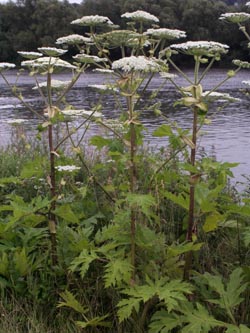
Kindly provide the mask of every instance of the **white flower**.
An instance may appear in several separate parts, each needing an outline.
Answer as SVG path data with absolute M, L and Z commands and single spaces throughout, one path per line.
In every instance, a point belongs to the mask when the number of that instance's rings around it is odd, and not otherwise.
M 225 13 L 221 15 L 219 19 L 222 20 L 224 20 L 233 23 L 241 23 L 246 21 L 250 19 L 250 14 L 243 12 L 235 12 L 231 13 Z
M 250 80 L 246 80 L 241 82 L 244 84 L 250 86 Z
M 87 118 L 91 117 L 98 118 L 102 117 L 102 113 L 98 112 L 94 112 L 91 110 L 87 110 L 83 109 L 79 110 L 75 109 L 66 109 L 61 111 L 65 116 L 81 116 Z
M 101 58 L 97 56 L 95 56 L 84 54 L 78 54 L 75 56 L 72 57 L 79 62 L 84 63 L 90 64 L 94 63 L 105 62 L 108 60 L 105 58 Z
M 65 165 L 61 166 L 56 166 L 55 169 L 56 169 L 60 172 L 66 171 L 67 172 L 72 172 L 78 170 L 82 169 L 81 168 L 74 165 Z
M 157 29 L 148 29 L 144 34 L 163 39 L 175 39 L 182 38 L 186 37 L 186 32 L 180 30 L 174 29 L 161 28 Z
M 242 68 L 249 69 L 250 67 L 250 63 L 246 61 L 243 61 L 236 59 L 232 61 L 234 65 L 235 65 Z
M 126 72 L 136 71 L 151 72 L 156 72 L 160 70 L 160 66 L 158 64 L 155 60 L 151 58 L 147 58 L 143 56 L 132 56 L 130 57 L 125 57 L 116 61 L 113 62 L 112 66 L 113 70 L 118 69 L 122 70 Z
M 204 91 L 202 94 L 202 95 L 205 99 L 212 100 L 212 101 L 215 100 L 219 102 L 226 102 L 224 101 L 236 102 L 240 101 L 240 99 L 233 97 L 228 93 L 223 93 L 212 91 L 213 92 L 208 91 Z
M 63 81 L 52 79 L 51 82 L 51 88 L 57 89 L 64 88 L 70 84 L 72 82 L 70 81 Z M 31 89 L 35 90 L 39 88 L 46 88 L 47 86 L 47 81 L 45 81 L 40 83 Z
M 4 62 L 0 62 L 0 71 L 4 69 L 11 69 L 16 67 L 15 64 Z
M 21 55 L 23 57 L 27 59 L 35 59 L 40 57 L 44 55 L 43 54 L 38 52 L 31 52 L 21 51 L 16 52 Z
M 174 79 L 178 77 L 178 75 L 166 72 L 160 72 L 159 74 L 162 78 L 167 79 Z
M 132 12 L 131 13 L 127 12 L 121 15 L 122 18 L 125 18 L 130 19 L 134 21 L 146 21 L 159 23 L 159 19 L 155 16 L 145 11 L 139 10 L 138 11 Z
M 27 122 L 27 120 L 23 119 L 10 119 L 6 121 L 7 124 L 14 125 L 21 124 L 25 122 Z
M 95 72 L 106 73 L 113 73 L 114 71 L 110 69 L 107 69 L 97 68 L 92 70 Z
M 169 47 L 172 49 L 176 49 L 174 50 L 180 51 L 186 54 L 193 55 L 198 55 L 203 56 L 201 55 L 210 56 L 214 56 L 219 54 L 223 54 L 227 52 L 229 47 L 228 45 L 219 43 L 218 42 L 208 41 L 187 41 L 189 42 L 178 44 L 174 44 Z
M 54 57 L 62 55 L 66 53 L 68 51 L 66 50 L 60 49 L 52 47 L 39 47 L 38 50 L 42 53 L 47 56 L 51 56 Z
M 250 6 L 250 1 L 245 4 L 248 8 Z
M 61 37 L 56 40 L 56 44 L 64 44 L 73 45 L 87 43 L 91 42 L 92 40 L 91 38 L 82 36 L 77 34 L 72 34 L 67 36 Z
M 92 15 L 88 16 L 83 16 L 82 18 L 78 19 L 75 20 L 70 23 L 73 24 L 74 24 L 82 26 L 91 26 L 106 25 L 113 25 L 113 23 L 108 17 L 104 16 L 95 15 Z
M 22 61 L 21 66 L 30 67 L 40 69 L 38 68 L 42 68 L 42 69 L 51 67 L 62 68 L 76 69 L 77 67 L 73 65 L 72 65 L 68 62 L 62 60 L 56 57 L 43 57 L 33 60 Z

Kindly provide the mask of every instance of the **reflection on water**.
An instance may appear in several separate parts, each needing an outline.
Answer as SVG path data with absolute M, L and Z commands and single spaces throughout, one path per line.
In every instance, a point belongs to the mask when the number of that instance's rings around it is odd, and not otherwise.
M 248 80 L 249 75 L 248 71 L 242 70 L 240 74 L 225 83 L 220 89 L 220 91 L 227 92 L 233 96 L 241 99 L 241 101 L 229 104 L 218 111 L 219 103 L 213 105 L 209 112 L 212 121 L 210 125 L 203 126 L 203 134 L 200 140 L 200 147 L 206 147 L 207 152 L 215 155 L 218 160 L 232 162 L 238 162 L 241 164 L 233 170 L 237 180 L 241 180 L 241 174 L 250 174 L 250 112 L 249 108 L 250 102 L 250 97 L 247 96 L 240 90 L 246 87 L 242 84 L 242 80 Z M 22 106 L 18 100 L 13 97 L 3 81 L 0 81 L 1 92 L 0 101 L 0 141 L 2 145 L 7 145 L 11 139 L 12 127 L 5 122 L 9 119 L 16 118 L 23 118 L 29 121 L 24 125 L 29 131 L 30 135 L 35 135 L 34 129 L 36 128 L 39 119 Z M 79 108 L 89 108 L 95 104 L 100 98 L 99 91 L 89 88 L 88 85 L 104 83 L 106 79 L 103 74 L 95 73 L 91 73 L 82 76 L 76 85 L 69 93 L 67 97 L 68 102 Z M 161 111 L 172 121 L 176 121 L 181 128 L 189 128 L 192 116 L 190 111 L 183 107 L 173 107 L 173 103 L 179 96 L 171 84 L 165 85 L 163 90 L 159 96 L 161 103 Z M 19 84 L 26 102 L 28 102 L 39 112 L 43 112 L 43 103 L 38 91 L 31 90 L 34 85 L 34 79 L 25 73 L 19 80 Z M 151 110 L 144 110 L 142 113 L 142 121 L 147 129 L 146 134 L 146 140 L 154 147 L 158 148 L 163 145 L 167 144 L 166 140 L 152 137 L 152 131 L 160 124 L 166 121 L 156 117 Z M 112 95 L 106 95 L 102 99 L 104 117 L 109 118 L 118 117 L 120 112 Z M 212 70 L 206 79 L 203 83 L 204 90 L 208 90 L 212 88 L 226 76 L 226 70 Z M 148 94 L 160 87 L 163 80 L 157 77 L 152 80 Z M 68 74 L 56 75 L 56 79 L 65 80 L 70 79 Z M 14 73 L 7 74 L 9 82 L 14 83 L 16 78 Z M 189 85 L 182 79 L 177 77 L 176 81 L 179 85 L 184 86 Z M 91 128 L 92 133 L 100 131 L 94 124 Z M 187 70 L 186 75 L 192 75 Z M 144 96 L 145 101 L 148 96 Z

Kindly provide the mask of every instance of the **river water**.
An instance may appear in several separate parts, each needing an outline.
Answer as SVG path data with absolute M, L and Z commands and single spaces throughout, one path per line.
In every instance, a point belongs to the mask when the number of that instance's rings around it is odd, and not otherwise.
M 233 171 L 235 175 L 233 182 L 240 182 L 244 180 L 243 175 L 250 175 L 250 96 L 241 91 L 247 87 L 241 82 L 250 78 L 250 72 L 246 70 L 242 70 L 238 75 L 225 83 L 218 91 L 229 93 L 234 97 L 240 98 L 240 101 L 224 105 L 220 111 L 217 109 L 223 104 L 219 103 L 212 104 L 208 114 L 211 119 L 211 124 L 203 127 L 203 134 L 199 141 L 199 147 L 205 147 L 206 153 L 214 155 L 218 161 L 237 162 L 240 164 Z M 27 129 L 27 133 L 31 136 L 35 134 L 35 129 L 38 123 L 38 118 L 25 108 L 20 103 L 12 94 L 2 79 L 0 79 L 0 87 L 1 91 L 0 98 L 0 145 L 5 146 L 9 144 L 13 137 L 13 127 L 6 122 L 10 119 L 21 118 L 28 120 L 22 126 Z M 107 77 L 102 74 L 92 72 L 83 75 L 67 96 L 68 102 L 79 108 L 90 108 L 98 100 L 100 95 L 98 90 L 89 87 L 88 85 L 106 83 Z M 176 121 L 181 128 L 189 128 L 192 120 L 192 114 L 187 108 L 181 107 L 173 107 L 173 103 L 179 96 L 174 87 L 168 82 L 162 90 L 158 98 L 161 103 L 161 109 L 164 114 L 173 121 Z M 142 112 L 142 121 L 146 128 L 146 142 L 156 149 L 167 144 L 166 140 L 152 137 L 152 133 L 155 128 L 166 121 L 160 117 L 156 117 L 151 110 Z M 42 100 L 37 91 L 31 90 L 34 85 L 34 78 L 25 73 L 19 79 L 18 84 L 21 88 L 25 101 L 29 103 L 39 112 L 41 112 L 42 106 Z M 117 118 L 119 115 L 119 111 L 112 95 L 106 95 L 102 98 L 103 108 L 102 112 L 105 118 Z M 209 90 L 226 77 L 226 70 L 211 70 L 203 83 L 204 90 Z M 160 77 L 155 77 L 152 81 L 149 87 L 149 93 L 160 87 L 163 81 Z M 16 79 L 16 73 L 12 71 L 6 74 L 9 82 L 13 84 Z M 55 79 L 66 80 L 70 79 L 69 74 L 55 75 Z M 181 86 L 186 86 L 189 84 L 181 78 L 177 76 L 176 83 Z M 98 128 L 94 126 L 90 129 L 90 133 L 98 133 Z M 191 71 L 186 71 L 187 76 L 193 77 Z M 42 81 L 41 77 L 38 81 Z

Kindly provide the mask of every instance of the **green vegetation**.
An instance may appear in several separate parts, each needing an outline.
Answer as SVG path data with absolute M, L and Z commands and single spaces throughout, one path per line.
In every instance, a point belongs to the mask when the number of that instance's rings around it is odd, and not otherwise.
M 159 21 L 157 17 L 144 11 L 123 13 L 122 18 L 129 29 L 119 29 L 105 16 L 85 16 L 72 22 L 73 26 L 85 27 L 85 36 L 74 35 L 64 36 L 56 41 L 64 48 L 44 47 L 35 52 L 20 52 L 19 55 L 27 59 L 20 64 L 29 70 L 36 86 L 34 93 L 42 97 L 44 105 L 36 110 L 29 104 L 17 83 L 11 85 L 3 71 L 15 67 L 10 63 L 0 63 L 0 74 L 11 91 L 27 109 L 40 119 L 37 138 L 40 145 L 22 137 L 19 143 L 0 154 L 1 171 L 0 186 L 1 201 L 0 210 L 0 268 L 1 316 L 0 330 L 7 332 L 46 332 L 175 333 L 250 333 L 250 276 L 249 246 L 250 242 L 249 215 L 249 197 L 241 196 L 227 185 L 234 164 L 218 162 L 207 156 L 199 156 L 197 149 L 200 131 L 204 123 L 208 123 L 211 109 L 216 117 L 215 101 L 234 102 L 234 97 L 216 91 L 228 80 L 232 80 L 241 68 L 250 68 L 250 63 L 237 60 L 221 82 L 205 93 L 202 85 L 210 68 L 228 52 L 228 46 L 214 41 L 198 41 L 173 44 L 173 40 L 183 40 L 187 34 L 182 30 L 157 27 Z M 67 102 L 67 94 L 84 72 L 92 68 L 108 75 L 106 84 L 89 88 L 98 90 L 100 97 L 92 101 L 90 110 L 79 110 Z M 188 130 L 184 130 L 163 115 L 158 97 L 166 82 L 171 82 L 180 96 L 175 103 L 176 111 L 181 106 L 193 116 Z M 167 139 L 168 144 L 155 153 L 144 147 L 145 129 L 140 119 L 143 109 L 163 119 L 162 125 L 155 129 L 153 136 Z M 103 102 L 109 93 L 116 103 L 117 119 L 105 120 L 102 115 Z M 192 77 L 187 76 L 176 63 L 176 57 L 182 53 L 195 64 Z M 68 83 L 54 80 L 54 74 L 62 70 L 72 71 L 72 79 Z M 80 51 L 70 63 L 60 58 L 66 51 L 66 44 Z M 179 87 L 171 71 L 173 67 L 186 81 L 186 86 Z M 156 74 L 163 80 L 158 90 L 150 91 L 150 84 Z M 87 138 L 86 133 L 93 122 L 100 130 L 101 134 Z M 20 119 L 13 124 L 18 129 L 26 124 Z M 240 15 L 236 22 L 241 25 L 248 15 Z M 119 56 L 119 60 L 112 61 L 113 51 Z

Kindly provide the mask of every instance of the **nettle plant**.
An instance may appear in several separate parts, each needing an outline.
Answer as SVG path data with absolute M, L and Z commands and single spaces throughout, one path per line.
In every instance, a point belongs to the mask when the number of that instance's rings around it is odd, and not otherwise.
M 247 289 L 241 269 L 235 269 L 227 279 L 219 275 L 193 273 L 200 270 L 198 264 L 194 264 L 204 243 L 200 242 L 204 233 L 214 232 L 226 226 L 232 214 L 226 207 L 233 204 L 229 197 L 220 201 L 220 195 L 226 185 L 226 178 L 231 175 L 228 163 L 221 164 L 210 159 L 197 159 L 198 134 L 203 124 L 207 122 L 208 105 L 215 100 L 234 101 L 231 96 L 216 91 L 224 82 L 234 76 L 239 69 L 229 71 L 224 80 L 209 91 L 203 92 L 202 82 L 215 61 L 228 51 L 228 46 L 215 42 L 200 41 L 169 45 L 172 40 L 187 37 L 184 31 L 158 27 L 158 18 L 141 10 L 121 15 L 128 21 L 128 29 L 120 30 L 105 16 L 85 16 L 72 22 L 72 24 L 90 28 L 86 36 L 72 35 L 59 38 L 57 42 L 62 48 L 42 47 L 36 52 L 18 52 L 27 59 L 21 63 L 22 67 L 28 68 L 36 83 L 36 88 L 44 102 L 43 112 L 36 110 L 26 102 L 17 85 L 12 86 L 3 73 L 3 69 L 12 68 L 14 64 L 0 63 L 1 75 L 16 97 L 32 112 L 40 118 L 39 133 L 47 131 L 47 143 L 49 151 L 47 182 L 49 193 L 32 199 L 30 204 L 19 198 L 11 196 L 11 202 L 1 210 L 12 212 L 4 220 L 1 229 L 2 238 L 9 238 L 8 232 L 14 233 L 17 226 L 25 234 L 30 227 L 44 226 L 39 237 L 44 237 L 47 222 L 51 240 L 51 264 L 64 272 L 68 289 L 60 294 L 62 300 L 58 306 L 71 308 L 78 313 L 77 325 L 81 328 L 111 330 L 111 324 L 107 317 L 111 317 L 115 332 L 203 332 L 250 332 L 246 325 L 241 324 L 237 311 L 243 300 L 240 295 Z M 108 75 L 107 84 L 93 87 L 100 90 L 100 100 L 94 101 L 90 110 L 79 110 L 67 102 L 67 94 L 84 72 L 90 68 Z M 168 120 L 161 111 L 157 97 L 166 82 L 171 82 L 180 94 L 180 98 L 175 104 L 190 108 L 193 118 L 190 131 L 179 128 Z M 167 121 L 153 132 L 153 136 L 168 137 L 169 145 L 166 149 L 166 158 L 154 158 L 143 153 L 145 128 L 141 121 L 141 112 L 146 109 Z M 109 132 L 106 136 L 94 135 L 89 142 L 99 149 L 104 149 L 108 159 L 91 168 L 84 157 L 85 135 L 92 121 Z M 179 222 L 179 232 L 168 234 L 168 221 L 164 220 L 163 211 L 173 204 L 183 209 L 183 219 Z M 178 52 L 190 55 L 194 61 L 194 75 L 191 79 L 176 65 L 173 59 Z M 80 178 L 84 168 L 85 174 L 84 185 L 77 186 L 73 183 L 70 193 L 61 194 L 60 189 L 65 183 L 66 176 L 60 177 L 60 173 L 74 172 Z M 114 120 L 102 117 L 102 100 L 108 94 L 112 94 L 120 115 Z M 73 57 L 73 64 L 61 59 L 67 45 L 76 47 L 80 52 Z M 19 273 L 27 279 L 30 254 L 23 244 L 23 249 L 17 253 L 28 269 Z M 39 176 L 37 169 L 41 163 L 39 158 L 37 164 L 28 164 L 20 176 Z M 160 89 L 152 92 L 143 105 L 153 77 L 159 75 L 162 81 Z M 66 83 L 52 78 L 61 70 L 72 70 L 72 79 Z M 73 159 L 62 152 L 61 147 L 66 142 L 73 147 L 74 160 L 78 159 L 77 165 L 67 164 Z M 176 70 L 187 82 L 187 87 L 179 87 L 169 68 Z M 59 141 L 55 141 L 54 128 L 59 123 L 65 124 Z M 5 264 L 1 273 L 8 279 L 8 250 L 4 255 Z M 96 185 L 94 193 L 102 198 L 92 199 L 87 199 L 92 185 Z M 84 211 L 89 204 L 96 215 L 86 216 Z M 112 61 L 112 50 L 119 51 L 121 59 Z M 98 177 L 100 170 L 108 176 L 106 181 Z M 76 132 L 85 128 L 79 139 L 75 139 Z M 107 217 L 100 213 L 108 204 Z M 91 306 L 93 299 L 97 299 L 100 305 Z M 46 81 L 40 82 L 40 76 L 45 76 Z M 93 296 L 93 285 L 98 289 Z M 191 280 L 190 275 L 201 278 Z M 77 119 L 76 124 L 68 119 Z M 78 295 L 74 296 L 74 290 L 78 290 Z

